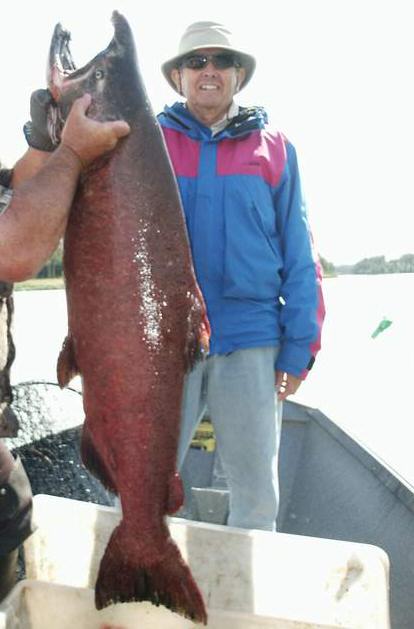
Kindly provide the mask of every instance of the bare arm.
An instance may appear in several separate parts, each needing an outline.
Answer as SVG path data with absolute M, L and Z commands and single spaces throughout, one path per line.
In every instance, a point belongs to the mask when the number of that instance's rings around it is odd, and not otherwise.
M 90 103 L 90 96 L 86 95 L 74 103 L 63 132 L 61 145 L 52 154 L 30 149 L 15 166 L 12 183 L 14 190 L 11 202 L 0 218 L 0 279 L 13 282 L 20 281 L 34 275 L 53 252 L 64 232 L 67 220 L 82 166 L 88 164 L 100 155 L 114 148 L 119 138 L 125 136 L 130 131 L 127 123 L 120 121 L 100 123 L 87 118 L 86 113 Z
M 31 172 L 34 167 L 31 157 L 32 149 L 22 158 L 22 163 L 16 164 L 16 174 L 13 178 L 13 186 L 16 179 L 17 184 L 10 204 L 0 219 L 0 278 L 14 282 L 23 280 L 35 274 L 56 248 L 60 238 L 63 234 L 81 168 L 80 162 L 70 149 L 62 145 L 52 155 L 46 154 L 47 162 L 36 175 L 21 183 L 23 177 L 21 170 L 26 169 Z

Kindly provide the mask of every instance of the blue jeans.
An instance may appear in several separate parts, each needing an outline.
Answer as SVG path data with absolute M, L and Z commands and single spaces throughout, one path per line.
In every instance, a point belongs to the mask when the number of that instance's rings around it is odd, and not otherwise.
M 207 408 L 215 430 L 219 454 L 225 471 L 230 492 L 229 526 L 276 531 L 276 518 L 279 504 L 278 459 L 282 413 L 282 404 L 277 401 L 275 386 L 275 363 L 278 352 L 276 346 L 239 350 L 226 355 L 213 355 L 196 365 L 186 378 L 183 397 L 181 433 L 178 454 L 178 468 L 180 469 L 198 424 Z

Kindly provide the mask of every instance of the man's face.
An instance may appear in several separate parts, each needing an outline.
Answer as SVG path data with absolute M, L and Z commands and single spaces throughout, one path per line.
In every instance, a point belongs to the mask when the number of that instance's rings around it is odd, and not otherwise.
M 187 106 L 192 113 L 203 122 L 207 120 L 212 123 L 221 119 L 228 110 L 234 95 L 245 78 L 245 69 L 231 65 L 227 67 L 220 67 L 223 55 L 226 63 L 226 54 L 230 64 L 233 55 L 219 48 L 207 48 L 195 52 L 192 57 L 219 55 L 218 60 L 211 59 L 201 68 L 188 67 L 185 63 L 179 68 L 173 70 L 171 76 L 180 93 L 187 99 Z

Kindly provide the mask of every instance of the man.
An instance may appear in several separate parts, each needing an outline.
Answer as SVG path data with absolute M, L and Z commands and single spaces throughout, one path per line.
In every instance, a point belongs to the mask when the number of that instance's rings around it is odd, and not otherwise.
M 180 189 L 197 277 L 206 301 L 212 332 L 209 358 L 189 373 L 184 391 L 182 427 L 178 464 L 182 464 L 196 427 L 207 406 L 215 428 L 218 448 L 230 488 L 230 509 L 228 525 L 275 531 L 279 497 L 277 464 L 281 422 L 281 402 L 296 391 L 312 366 L 320 344 L 320 335 L 324 312 L 319 267 L 314 252 L 303 199 L 294 147 L 281 133 L 269 131 L 265 111 L 258 107 L 240 108 L 232 98 L 251 80 L 255 67 L 255 58 L 233 43 L 231 31 L 215 22 L 197 22 L 188 27 L 180 41 L 178 54 L 163 64 L 162 71 L 170 86 L 186 100 L 165 108 L 159 118 Z
M 34 275 L 55 249 L 64 232 L 70 208 L 82 168 L 99 156 L 113 149 L 119 139 L 129 133 L 129 126 L 123 121 L 99 123 L 88 118 L 86 114 L 91 101 L 90 95 L 86 95 L 75 102 L 66 122 L 59 147 L 52 153 L 54 148 L 47 136 L 46 121 L 48 107 L 51 103 L 51 95 L 45 90 L 39 90 L 32 95 L 31 110 L 32 121 L 25 126 L 25 134 L 31 147 L 11 171 L 0 168 L 0 281 L 0 320 L 0 435 L 9 436 L 14 427 L 15 419 L 9 405 L 12 400 L 9 372 L 14 356 L 14 349 L 10 332 L 12 312 L 12 282 L 23 280 Z M 4 597 L 16 581 L 16 570 L 18 547 L 32 533 L 31 516 L 32 498 L 29 482 L 20 460 L 15 460 L 0 439 L 0 600 Z

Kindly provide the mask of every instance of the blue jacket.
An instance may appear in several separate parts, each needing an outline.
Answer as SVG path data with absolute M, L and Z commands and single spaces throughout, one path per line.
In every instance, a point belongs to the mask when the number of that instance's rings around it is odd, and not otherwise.
M 324 312 L 319 265 L 314 254 L 301 188 L 295 150 L 282 134 L 268 130 L 266 114 L 262 108 L 240 108 L 239 113 L 224 130 L 215 135 L 193 117 L 183 103 L 176 103 L 157 116 L 162 128 L 181 194 L 197 278 L 206 301 L 212 332 L 210 352 L 221 354 L 243 348 L 281 345 L 276 368 L 304 378 L 320 346 L 320 335 Z

